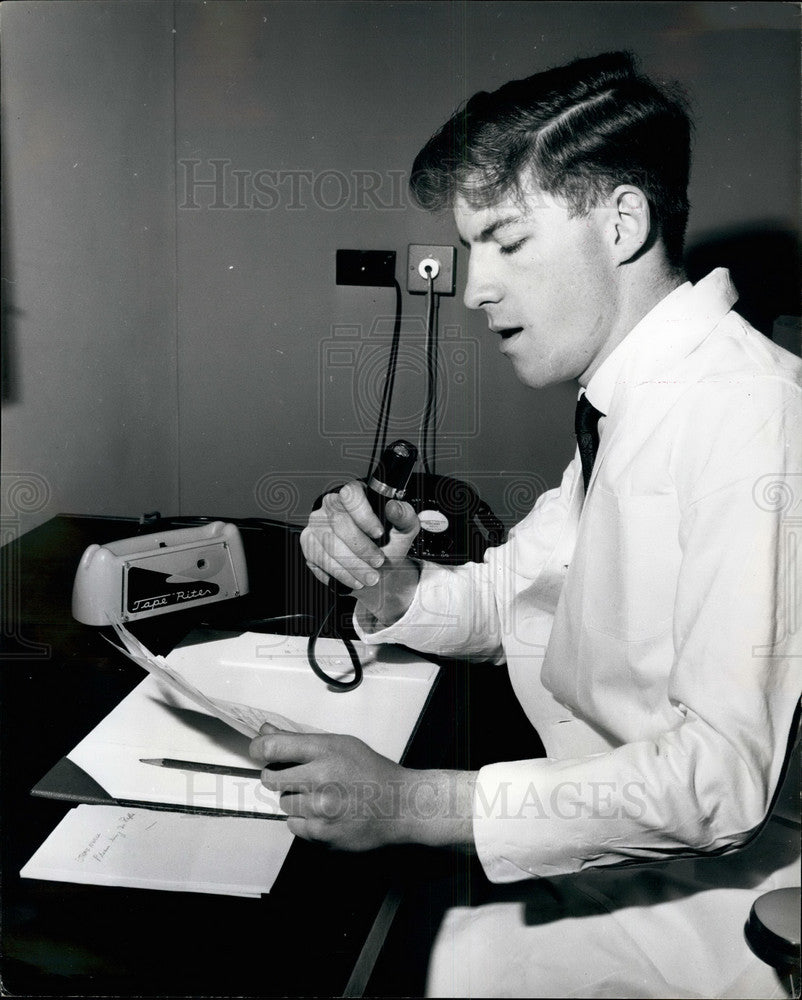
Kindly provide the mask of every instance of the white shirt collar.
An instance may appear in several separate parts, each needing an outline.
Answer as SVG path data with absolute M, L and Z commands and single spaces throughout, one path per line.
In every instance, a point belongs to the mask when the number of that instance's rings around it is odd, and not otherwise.
M 676 326 L 682 326 L 689 318 L 709 320 L 708 328 L 731 309 L 738 297 L 727 270 L 719 267 L 695 285 L 688 281 L 674 289 L 654 306 L 616 347 L 591 378 L 586 390 L 589 401 L 603 414 L 609 414 L 614 392 L 628 363 L 637 354 L 645 357 L 647 361 L 659 358 L 674 345 Z

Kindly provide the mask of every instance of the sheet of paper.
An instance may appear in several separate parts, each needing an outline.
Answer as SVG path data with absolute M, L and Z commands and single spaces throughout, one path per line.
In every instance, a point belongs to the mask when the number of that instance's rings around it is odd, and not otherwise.
M 285 823 L 272 823 L 246 817 L 207 816 L 113 806 L 81 805 L 70 810 L 20 872 L 23 877 L 58 881 L 257 897 L 270 891 L 293 840 Z
M 292 732 L 311 732 L 315 729 L 295 722 L 279 714 L 219 699 L 210 698 L 169 665 L 163 657 L 154 655 L 129 631 L 120 622 L 112 621 L 112 626 L 124 646 L 122 650 L 129 658 L 155 677 L 167 687 L 172 688 L 192 701 L 209 714 L 216 717 L 240 733 L 250 738 L 257 736 L 262 725 L 268 722 L 284 730 Z
M 296 722 L 296 728 L 354 734 L 390 759 L 399 760 L 413 731 L 438 672 L 438 666 L 398 646 L 357 647 L 364 666 L 364 682 L 352 691 L 333 690 L 311 672 L 306 656 L 306 638 L 247 632 L 236 637 L 180 648 L 162 660 L 185 686 L 183 691 L 152 673 L 67 755 L 115 798 L 135 802 L 155 802 L 185 807 L 283 816 L 277 797 L 257 779 L 170 769 L 141 763 L 142 759 L 163 757 L 237 767 L 254 767 L 248 755 L 249 739 L 185 693 L 191 686 L 210 702 L 245 706 L 257 713 L 271 713 Z M 328 672 L 345 674 L 351 664 L 341 642 L 321 638 L 316 652 Z M 136 657 L 160 660 L 133 647 Z

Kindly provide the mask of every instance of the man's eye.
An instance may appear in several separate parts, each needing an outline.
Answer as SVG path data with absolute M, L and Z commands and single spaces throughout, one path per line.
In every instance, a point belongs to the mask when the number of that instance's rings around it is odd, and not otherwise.
M 526 241 L 526 236 L 514 243 L 505 245 L 499 245 L 499 252 L 503 255 L 510 255 L 515 253 L 523 246 Z

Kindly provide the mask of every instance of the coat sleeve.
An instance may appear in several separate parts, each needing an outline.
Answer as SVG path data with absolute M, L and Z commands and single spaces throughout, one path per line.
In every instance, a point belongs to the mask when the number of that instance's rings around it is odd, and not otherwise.
M 566 525 L 577 479 L 578 461 L 575 457 L 564 472 L 560 487 L 544 493 L 527 516 L 510 531 L 508 539 L 503 545 L 487 549 L 483 562 L 452 567 L 423 561 L 420 581 L 411 606 L 399 621 L 388 627 L 382 627 L 373 616 L 357 603 L 353 624 L 360 638 L 367 643 L 398 643 L 423 652 L 480 660 L 502 662 L 504 658 L 503 637 L 507 612 L 517 592 L 536 581 L 545 588 L 551 583 L 541 575 Z

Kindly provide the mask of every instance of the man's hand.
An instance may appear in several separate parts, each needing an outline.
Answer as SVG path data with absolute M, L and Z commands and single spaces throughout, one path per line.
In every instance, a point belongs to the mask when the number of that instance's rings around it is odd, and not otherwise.
M 301 535 L 301 545 L 308 567 L 321 582 L 338 581 L 354 592 L 354 596 L 384 624 L 390 624 L 402 616 L 412 601 L 419 577 L 419 567 L 407 554 L 420 528 L 418 518 L 409 503 L 390 501 L 384 511 L 392 526 L 388 543 L 381 549 L 376 543 L 385 530 L 371 508 L 362 483 L 352 482 L 345 485 L 339 493 L 327 494 L 320 509 L 312 513 Z
M 251 756 L 266 765 L 261 781 L 269 789 L 279 793 L 281 806 L 288 815 L 289 830 L 298 836 L 345 850 L 365 850 L 396 843 L 468 844 L 472 842 L 472 804 L 475 775 L 467 772 L 415 771 L 403 767 L 378 754 L 359 739 L 347 735 L 287 733 L 267 723 L 250 746 Z M 289 764 L 281 769 L 271 769 L 271 765 Z

